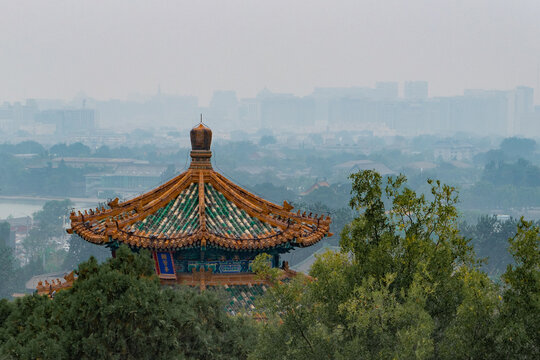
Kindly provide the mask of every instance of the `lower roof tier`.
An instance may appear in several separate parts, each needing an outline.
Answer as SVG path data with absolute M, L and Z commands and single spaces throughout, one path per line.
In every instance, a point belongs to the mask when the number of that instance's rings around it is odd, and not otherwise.
M 161 186 L 138 197 L 121 203 L 116 199 L 110 202 L 109 207 L 71 214 L 71 228 L 68 232 L 77 234 L 88 241 L 99 244 L 125 243 L 132 247 L 145 248 L 160 250 L 179 250 L 183 248 L 204 247 L 211 247 L 229 250 L 259 251 L 284 246 L 309 246 L 329 235 L 330 218 L 291 212 L 293 207 L 286 202 L 280 206 L 262 199 L 231 182 L 220 174 L 210 169 L 190 169 Z

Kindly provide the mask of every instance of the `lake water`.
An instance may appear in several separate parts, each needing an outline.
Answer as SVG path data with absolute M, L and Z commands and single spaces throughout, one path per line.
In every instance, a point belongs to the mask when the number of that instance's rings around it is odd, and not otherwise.
M 0 199 L 0 219 L 5 219 L 10 216 L 15 218 L 20 217 L 31 216 L 35 212 L 41 210 L 46 201 L 41 199 L 23 199 L 19 200 L 9 199 Z M 79 202 L 75 202 L 74 209 L 85 209 L 93 207 L 94 209 L 98 204 L 94 202 Z

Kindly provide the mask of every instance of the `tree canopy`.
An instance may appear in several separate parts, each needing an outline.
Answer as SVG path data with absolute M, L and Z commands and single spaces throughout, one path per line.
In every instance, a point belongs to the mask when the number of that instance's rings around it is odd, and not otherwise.
M 58 247 L 60 245 L 55 240 L 65 234 L 63 226 L 65 217 L 68 216 L 72 203 L 68 198 L 61 201 L 55 200 L 47 201 L 41 210 L 37 211 L 33 215 L 35 226 L 31 228 L 28 235 L 23 241 L 23 247 L 27 258 L 31 260 L 42 259 Z
M 529 158 L 532 154 L 536 147 L 536 141 L 532 139 L 513 137 L 503 139 L 500 145 L 500 149 L 511 157 L 514 158 Z
M 253 332 L 246 319 L 227 316 L 216 294 L 208 291 L 201 293 L 185 288 L 180 289 L 162 288 L 153 270 L 153 264 L 148 252 L 135 253 L 123 246 L 118 250 L 116 258 L 108 260 L 101 265 L 93 258 L 78 267 L 78 277 L 72 289 L 58 292 L 52 301 L 39 295 L 27 296 L 12 302 L 0 301 L 0 357 L 23 359 L 239 359 L 246 358 Z
M 350 205 L 359 214 L 341 233 L 341 253 L 329 252 L 318 258 L 310 272 L 311 277 L 298 276 L 290 282 L 281 282 L 273 278 L 274 285 L 261 304 L 261 309 L 271 316 L 269 322 L 262 325 L 253 359 L 344 359 L 357 358 L 370 359 L 403 358 L 432 359 L 509 358 L 513 352 L 532 359 L 539 354 L 538 337 L 540 322 L 536 316 L 526 318 L 524 314 L 540 313 L 538 298 L 539 248 L 538 228 L 521 220 L 517 236 L 509 242 L 517 267 L 510 266 L 504 276 L 505 286 L 501 288 L 483 272 L 470 243 L 458 232 L 457 193 L 453 187 L 429 179 L 430 197 L 418 194 L 406 186 L 406 178 L 402 176 L 383 178 L 373 170 L 351 174 L 352 190 Z M 261 263 L 256 263 L 258 272 L 272 280 L 271 274 L 261 269 Z M 518 325 L 507 328 L 512 322 L 510 313 L 519 318 Z
M 15 268 L 15 259 L 12 248 L 9 246 L 10 226 L 8 222 L 0 222 L 0 299 L 11 295 L 13 288 L 13 275 Z

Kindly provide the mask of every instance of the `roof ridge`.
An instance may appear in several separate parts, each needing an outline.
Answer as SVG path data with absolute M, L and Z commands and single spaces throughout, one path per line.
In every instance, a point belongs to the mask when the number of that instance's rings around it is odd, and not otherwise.
M 225 183 L 220 179 L 214 176 L 215 171 L 210 178 L 210 183 L 230 201 L 240 208 L 247 212 L 251 216 L 255 217 L 264 222 L 270 223 L 273 226 L 278 227 L 283 230 L 289 227 L 289 224 L 283 221 L 276 219 L 273 217 L 269 216 L 269 212 L 265 214 L 264 208 L 251 203 L 246 199 L 240 196 L 235 189 L 233 189 Z
M 133 210 L 140 206 L 142 200 L 149 198 L 160 196 L 162 192 L 166 192 L 168 188 L 173 186 L 180 179 L 186 176 L 190 171 L 189 169 L 156 188 L 146 193 L 120 203 L 118 201 L 118 197 L 108 203 L 110 208 L 102 211 L 91 213 L 87 213 L 86 210 L 84 216 L 79 210 L 79 216 L 73 211 L 70 216 L 71 221 L 78 218 L 85 221 L 90 220 L 101 220 L 116 216 L 127 211 Z
M 241 193 L 243 195 L 249 197 L 253 201 L 259 203 L 260 207 L 265 205 L 273 208 L 277 211 L 283 210 L 283 207 L 274 203 L 264 199 L 254 194 L 240 186 L 236 184 L 218 172 L 214 171 L 214 174 L 222 181 L 230 187 Z
M 205 190 L 204 173 L 205 172 L 201 171 L 199 173 L 198 183 L 199 187 L 198 189 L 199 213 L 199 222 L 201 231 L 204 233 L 206 232 L 206 227 L 205 204 L 205 193 L 204 195 Z
M 124 221 L 118 222 L 119 226 L 128 226 L 153 214 L 177 197 L 194 182 L 194 180 L 191 171 L 186 171 L 184 177 L 170 188 L 166 193 L 167 195 L 163 197 L 151 200 L 144 205 L 140 211 L 136 210 L 138 214 Z

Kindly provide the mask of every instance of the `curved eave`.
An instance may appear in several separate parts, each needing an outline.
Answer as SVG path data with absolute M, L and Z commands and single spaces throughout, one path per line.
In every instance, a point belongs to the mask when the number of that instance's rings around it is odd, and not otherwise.
M 328 233 L 329 223 L 319 224 L 322 225 L 308 232 L 291 229 L 282 233 L 277 234 L 263 238 L 232 238 L 207 232 L 200 231 L 193 234 L 186 235 L 179 237 L 161 237 L 141 232 L 136 233 L 123 231 L 119 229 L 108 230 L 98 233 L 93 232 L 91 228 L 82 223 L 75 223 L 69 231 L 76 234 L 88 241 L 97 244 L 103 245 L 115 241 L 126 244 L 133 247 L 153 249 L 171 250 L 175 250 L 187 247 L 192 247 L 197 244 L 200 246 L 213 246 L 226 249 L 243 250 L 263 250 L 289 243 L 293 246 L 300 247 L 311 246 L 325 237 Z
M 295 247 L 305 247 L 313 245 L 328 235 L 331 221 L 330 217 L 315 216 L 291 212 L 292 206 L 284 202 L 283 206 L 277 205 L 263 199 L 247 191 L 211 169 L 199 170 L 190 169 L 155 189 L 133 199 L 120 203 L 114 201 L 109 203 L 110 209 L 100 209 L 71 214 L 71 228 L 67 232 L 77 234 L 87 241 L 97 244 L 105 244 L 115 241 L 134 247 L 162 250 L 174 250 L 197 246 L 212 246 L 234 250 L 261 251 L 288 243 Z M 211 184 L 231 202 L 251 216 L 274 227 L 274 231 L 259 237 L 252 236 L 241 238 L 212 233 L 206 226 L 205 212 L 201 210 L 201 227 L 194 233 L 168 236 L 140 231 L 127 231 L 130 225 L 147 217 L 163 207 L 194 182 L 198 182 L 200 185 Z M 204 190 L 200 200 L 201 209 L 204 209 Z

